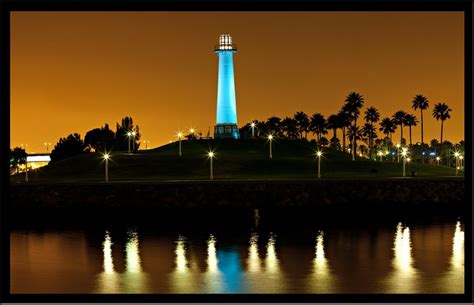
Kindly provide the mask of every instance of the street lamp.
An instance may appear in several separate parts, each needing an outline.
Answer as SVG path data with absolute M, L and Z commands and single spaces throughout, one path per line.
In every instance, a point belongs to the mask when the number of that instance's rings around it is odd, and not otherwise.
M 210 180 L 213 180 L 213 159 L 215 155 L 213 151 L 209 151 L 208 153 L 208 157 L 210 160 Z
M 179 156 L 183 155 L 182 154 L 181 145 L 182 136 L 183 136 L 182 132 L 178 132 L 177 135 L 179 143 Z
M 461 155 L 459 156 L 460 162 L 460 169 L 463 170 L 463 155 Z
M 406 175 L 406 166 L 408 150 L 407 148 L 402 148 L 402 152 L 401 154 L 403 158 L 403 177 L 407 176 Z
M 317 150 L 316 155 L 318 159 L 318 169 L 317 178 L 320 179 L 321 177 L 321 160 L 322 152 Z
M 383 152 L 382 151 L 378 151 L 377 154 L 379 156 L 380 162 L 382 162 Z
M 130 139 L 132 135 L 133 134 L 129 131 L 128 133 L 127 131 L 128 141 L 128 154 L 129 154 L 131 153 L 130 148 Z
M 110 157 L 109 153 L 105 153 L 104 155 L 103 153 L 103 158 L 105 162 L 105 181 L 107 182 L 109 181 L 108 172 L 108 161 L 110 158 Z
M 442 159 L 438 156 L 436 157 L 437 165 L 441 164 L 440 163 L 440 159 Z
M 269 134 L 271 135 L 267 135 L 269 136 L 267 137 L 270 143 L 269 146 L 269 158 L 272 159 L 272 145 L 273 135 Z
M 252 134 L 252 138 L 254 138 L 254 132 L 256 124 L 253 122 L 251 122 L 250 127 L 251 125 Z
M 397 145 L 396 143 L 397 151 L 397 162 L 399 162 L 400 148 L 401 145 L 398 143 Z
M 137 133 L 136 133 L 134 130 L 131 134 L 133 138 L 132 147 L 132 152 L 135 152 L 135 138 Z
M 456 173 L 456 177 L 458 175 L 459 167 L 459 158 L 460 154 L 459 152 L 455 152 L 454 154 L 455 158 Z

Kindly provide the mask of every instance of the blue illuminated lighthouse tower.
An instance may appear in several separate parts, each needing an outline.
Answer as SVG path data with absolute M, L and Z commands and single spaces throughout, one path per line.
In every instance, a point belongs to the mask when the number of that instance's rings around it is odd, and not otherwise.
M 232 42 L 232 37 L 228 34 L 222 34 L 219 38 L 219 44 L 215 46 L 214 50 L 218 55 L 219 59 L 218 78 L 217 108 L 216 113 L 216 124 L 214 130 L 214 138 L 230 138 L 239 139 L 239 132 L 237 124 L 237 117 L 236 98 L 234 78 L 233 53 L 237 52 L 237 48 Z

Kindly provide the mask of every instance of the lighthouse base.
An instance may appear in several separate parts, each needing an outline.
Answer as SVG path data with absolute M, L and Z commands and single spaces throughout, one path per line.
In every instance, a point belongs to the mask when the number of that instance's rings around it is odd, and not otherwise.
M 240 137 L 238 126 L 235 124 L 216 124 L 214 128 L 214 138 L 217 139 L 231 138 L 235 139 L 239 139 Z

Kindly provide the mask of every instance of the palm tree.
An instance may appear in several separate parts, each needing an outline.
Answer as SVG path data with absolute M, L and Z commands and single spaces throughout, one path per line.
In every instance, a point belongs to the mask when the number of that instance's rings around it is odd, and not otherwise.
M 298 137 L 299 133 L 298 129 L 298 125 L 296 120 L 292 118 L 286 117 L 281 121 L 280 127 L 281 125 L 282 132 L 286 133 L 287 137 L 291 139 L 299 138 Z
M 402 111 L 397 111 L 393 116 L 393 120 L 395 124 L 396 125 L 400 125 L 400 143 L 404 142 L 403 141 L 403 127 L 405 119 L 405 117 L 407 114 L 406 112 Z
M 441 129 L 440 144 L 443 144 L 443 135 L 444 121 L 450 118 L 450 112 L 452 111 L 447 104 L 443 103 L 439 103 L 434 106 L 433 113 L 433 117 L 437 120 L 441 120 Z
M 374 107 L 370 107 L 366 109 L 364 118 L 366 122 L 367 123 L 371 125 L 373 130 L 374 130 L 374 133 L 369 133 L 368 144 L 369 152 L 369 156 L 372 157 L 373 143 L 373 134 L 377 135 L 376 134 L 374 123 L 378 122 L 380 115 L 379 111 Z
M 346 128 L 350 126 L 350 119 L 349 115 L 344 108 L 340 110 L 337 115 L 339 119 L 339 125 L 342 130 L 342 151 L 345 152 L 346 150 Z
M 418 121 L 415 115 L 409 114 L 408 113 L 405 117 L 404 122 L 405 126 L 407 126 L 409 127 L 409 131 L 410 145 L 412 145 L 412 126 L 416 126 L 418 122 Z
M 392 135 L 395 131 L 396 129 L 396 125 L 392 119 L 388 118 L 385 118 L 381 120 L 379 130 L 383 132 L 386 136 L 390 138 L 390 141 L 392 141 Z
M 420 94 L 415 96 L 412 102 L 412 108 L 415 110 L 420 109 L 421 130 L 421 142 L 423 145 L 424 141 L 424 132 L 423 127 L 424 129 L 423 120 L 423 110 L 426 110 L 429 106 L 429 100 L 424 96 Z
M 317 141 L 320 142 L 322 133 L 323 134 L 327 134 L 327 125 L 326 120 L 323 115 L 319 113 L 314 113 L 316 114 L 313 114 L 310 120 L 310 129 L 313 133 L 317 135 Z
M 338 116 L 338 115 L 333 114 L 329 116 L 327 120 L 327 128 L 333 130 L 333 138 L 337 138 L 337 129 L 340 128 L 340 120 Z
M 362 139 L 362 133 L 359 127 L 357 126 L 353 126 L 353 125 L 348 128 L 348 138 L 354 140 L 354 142 Z M 351 154 L 353 152 L 352 148 L 351 150 Z M 355 158 L 354 154 L 353 157 Z
M 348 112 L 353 122 L 353 127 L 356 128 L 357 126 L 357 120 L 360 114 L 360 110 L 364 104 L 364 100 L 363 96 L 356 92 L 352 92 L 350 93 L 349 93 L 345 100 L 345 104 L 343 108 Z M 355 160 L 356 141 L 357 141 L 355 133 L 351 139 L 352 150 L 351 148 L 352 156 L 352 160 Z
M 273 116 L 269 118 L 268 118 L 265 124 L 266 126 L 267 131 L 279 136 L 283 135 L 282 134 L 281 128 L 280 123 L 281 125 L 281 120 L 279 117 Z
M 303 112 L 297 112 L 294 116 L 295 121 L 296 119 L 298 131 L 302 140 L 303 136 L 303 132 L 305 134 L 305 138 L 307 138 L 307 134 L 309 127 L 310 123 L 309 118 L 307 114 Z
M 377 136 L 376 130 L 373 124 L 369 123 L 365 123 L 362 128 L 361 130 L 361 134 L 367 141 L 368 147 L 369 157 L 372 158 L 372 145 L 373 141 Z

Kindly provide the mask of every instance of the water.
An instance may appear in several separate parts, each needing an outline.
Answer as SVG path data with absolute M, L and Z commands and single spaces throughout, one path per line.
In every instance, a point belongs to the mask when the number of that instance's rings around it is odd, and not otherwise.
M 11 293 L 319 293 L 464 293 L 464 231 L 462 221 L 449 222 L 424 224 L 391 223 L 384 225 L 366 225 L 360 224 L 356 226 L 318 225 L 299 230 L 236 229 L 218 230 L 168 230 L 139 227 L 131 227 L 56 230 L 18 229 L 11 232 Z

